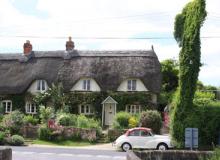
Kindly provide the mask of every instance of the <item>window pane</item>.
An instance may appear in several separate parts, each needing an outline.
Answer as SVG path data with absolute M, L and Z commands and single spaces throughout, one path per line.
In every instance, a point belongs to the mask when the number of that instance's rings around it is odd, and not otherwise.
M 30 112 L 33 113 L 35 112 L 35 105 L 33 104 L 31 104 L 31 107 Z
M 141 131 L 141 136 L 150 136 L 149 132 L 145 131 Z
M 40 90 L 40 85 L 41 81 L 39 79 L 37 82 L 37 90 L 41 91 Z
M 81 105 L 81 113 L 84 113 L 84 105 Z
M 140 135 L 140 131 L 139 130 L 135 130 L 131 132 L 130 132 L 129 136 L 139 136 Z
M 136 89 L 136 80 L 132 80 L 132 90 L 135 91 Z
M 7 112 L 9 112 L 11 111 L 11 102 L 7 102 L 7 110 L 6 108 Z
M 87 80 L 87 90 L 90 90 L 90 80 Z
M 42 80 L 42 89 L 44 92 L 45 88 L 45 82 L 46 81 Z
M 86 90 L 86 82 L 87 84 L 86 80 L 83 80 L 83 90 Z
M 26 112 L 29 113 L 30 111 L 30 104 L 28 102 L 26 105 Z
M 127 88 L 130 92 L 131 88 L 131 80 L 128 80 L 128 84 Z
M 85 113 L 89 113 L 89 106 L 87 104 Z

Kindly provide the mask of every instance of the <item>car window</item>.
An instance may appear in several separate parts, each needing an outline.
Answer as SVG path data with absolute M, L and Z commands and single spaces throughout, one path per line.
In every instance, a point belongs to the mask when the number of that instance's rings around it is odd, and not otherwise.
M 151 136 L 151 135 L 148 131 L 142 130 L 141 131 L 141 136 L 147 137 L 145 136 Z
M 130 132 L 129 135 L 130 136 L 140 136 L 140 131 L 138 130 L 134 130 Z

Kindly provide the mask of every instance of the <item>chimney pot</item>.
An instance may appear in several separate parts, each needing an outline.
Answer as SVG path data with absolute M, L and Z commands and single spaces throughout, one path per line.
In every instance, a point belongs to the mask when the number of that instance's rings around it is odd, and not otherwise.
M 29 55 L 32 51 L 32 45 L 29 40 L 26 40 L 26 44 L 25 42 L 23 46 L 23 51 L 24 55 Z
M 74 50 L 74 46 L 75 47 L 73 40 L 72 42 L 72 37 L 69 37 L 69 39 L 66 43 L 66 51 L 70 51 Z

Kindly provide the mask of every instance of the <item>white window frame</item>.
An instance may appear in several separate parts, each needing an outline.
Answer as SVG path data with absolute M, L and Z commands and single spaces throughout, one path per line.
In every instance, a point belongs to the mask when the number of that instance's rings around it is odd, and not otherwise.
M 79 106 L 79 114 L 90 115 L 94 114 L 94 108 L 93 110 L 92 105 L 88 104 L 82 104 L 80 105 Z
M 90 91 L 91 89 L 91 80 L 89 79 L 83 79 L 82 89 L 86 91 Z
M 37 114 L 37 107 L 36 104 L 32 102 L 26 102 L 26 105 L 25 105 L 25 111 L 26 111 L 26 114 Z M 32 107 L 34 107 L 32 108 Z M 32 109 L 33 109 L 33 110 Z
M 127 90 L 130 91 L 136 91 L 137 89 L 137 80 L 135 79 L 131 79 L 127 80 Z
M 42 92 L 47 90 L 47 84 L 45 80 L 37 80 L 37 86 L 36 87 L 37 91 L 38 91 Z
M 5 107 L 5 112 L 6 113 L 8 113 L 12 112 L 12 101 L 10 100 L 4 100 L 1 102 L 3 107 Z M 5 103 L 5 106 L 4 105 L 3 103 Z M 10 106 L 7 105 L 10 104 Z
M 133 114 L 136 114 L 141 113 L 141 105 L 126 105 L 126 112 Z

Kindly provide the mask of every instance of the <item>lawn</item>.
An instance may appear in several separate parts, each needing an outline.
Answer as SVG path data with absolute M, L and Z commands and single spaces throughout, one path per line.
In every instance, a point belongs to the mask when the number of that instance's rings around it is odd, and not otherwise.
M 69 140 L 57 141 L 53 141 L 37 140 L 32 140 L 34 141 L 30 142 L 31 144 L 46 145 L 61 146 L 86 146 L 93 145 L 96 143 L 85 142 L 87 141 L 73 141 Z

